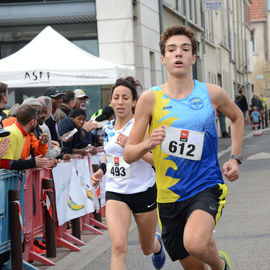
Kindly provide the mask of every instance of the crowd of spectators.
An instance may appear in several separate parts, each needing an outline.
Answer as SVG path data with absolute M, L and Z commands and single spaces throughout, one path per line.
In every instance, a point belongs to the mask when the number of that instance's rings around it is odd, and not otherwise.
M 98 153 L 96 147 L 103 145 L 103 134 L 102 126 L 110 120 L 114 118 L 114 111 L 109 105 L 99 111 L 94 118 L 88 121 L 86 119 L 86 110 L 87 102 L 89 98 L 82 89 L 68 90 L 62 92 L 59 88 L 53 87 L 47 88 L 44 92 L 44 96 L 27 98 L 20 104 L 14 104 L 6 114 L 4 110 L 8 100 L 8 86 L 4 83 L 0 83 L 0 169 L 15 170 L 22 172 L 27 169 L 34 168 L 43 168 L 50 169 L 57 165 L 57 159 L 67 160 L 71 159 L 73 154 L 84 156 L 89 153 L 94 154 Z M 45 252 L 36 245 L 34 250 L 40 253 Z M 6 259 L 0 253 L 0 266 Z
M 262 100 L 264 100 L 254 93 L 249 106 L 246 98 L 241 89 L 238 96 L 237 94 L 235 97 L 235 102 L 241 110 L 243 112 L 245 119 L 246 122 L 250 122 L 252 129 L 260 129 L 261 127 L 262 118 L 263 118 L 265 111 L 266 108 L 262 101 Z
M 22 104 L 14 104 L 7 115 L 4 112 L 4 105 L 7 104 L 8 96 L 8 87 L 5 83 L 0 83 L 0 122 L 1 126 L 0 133 L 0 137 L 7 137 L 4 139 L 0 139 L 0 164 L 2 169 L 12 169 L 21 170 L 38 167 L 41 168 L 53 168 L 57 163 L 57 159 L 69 160 L 72 154 L 86 155 L 88 153 L 94 154 L 97 153 L 96 147 L 103 145 L 103 137 L 101 125 L 96 121 L 103 122 L 113 119 L 114 112 L 110 106 L 106 106 L 96 118 L 88 121 L 86 119 L 86 105 L 89 98 L 82 89 L 68 90 L 62 92 L 59 88 L 54 87 L 50 87 L 46 89 L 43 96 L 36 98 L 28 98 L 24 100 Z

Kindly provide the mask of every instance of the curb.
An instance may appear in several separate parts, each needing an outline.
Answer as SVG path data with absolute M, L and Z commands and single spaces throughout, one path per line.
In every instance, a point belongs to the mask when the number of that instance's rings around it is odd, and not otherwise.
M 223 150 L 218 153 L 218 159 L 225 155 L 226 154 L 231 150 L 231 146 L 227 147 L 227 148 Z M 255 130 L 254 132 L 253 130 L 251 131 L 243 137 L 243 140 L 248 139 L 253 137 L 256 132 L 259 132 Z M 261 131 L 262 133 L 270 130 L 270 128 L 265 128 L 267 129 L 261 129 Z

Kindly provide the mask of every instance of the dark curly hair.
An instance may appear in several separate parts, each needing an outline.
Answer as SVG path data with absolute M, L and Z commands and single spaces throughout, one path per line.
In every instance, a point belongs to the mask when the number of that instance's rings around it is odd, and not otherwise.
M 132 93 L 132 98 L 133 100 L 137 100 L 138 98 L 137 87 L 143 88 L 142 87 L 139 81 L 134 79 L 132 76 L 129 76 L 125 78 L 120 78 L 116 80 L 115 84 L 112 86 L 111 91 L 111 98 L 113 94 L 115 88 L 121 85 L 126 87 L 130 89 Z

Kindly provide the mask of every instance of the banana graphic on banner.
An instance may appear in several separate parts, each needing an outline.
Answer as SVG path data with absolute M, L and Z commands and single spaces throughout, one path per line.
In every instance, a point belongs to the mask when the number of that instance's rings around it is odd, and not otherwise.
M 93 201 L 93 194 L 89 185 L 86 185 L 85 189 L 86 191 L 87 198 L 88 198 Z
M 68 206 L 71 207 L 69 208 L 75 211 L 80 210 L 85 207 L 83 206 L 85 205 L 80 205 L 73 201 L 70 195 L 69 197 L 68 202 Z

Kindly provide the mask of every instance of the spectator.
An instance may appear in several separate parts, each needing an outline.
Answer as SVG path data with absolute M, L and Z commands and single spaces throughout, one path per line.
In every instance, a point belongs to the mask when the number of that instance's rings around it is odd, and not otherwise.
M 91 133 L 88 132 L 83 129 L 83 126 L 85 122 L 86 117 L 86 113 L 81 109 L 74 109 L 71 113 L 70 117 L 68 117 L 61 121 L 59 125 L 59 132 L 60 136 L 65 136 L 71 131 L 75 128 L 78 130 L 73 136 L 71 140 L 69 141 L 64 141 L 63 146 L 63 151 L 64 153 L 85 155 L 90 152 L 95 155 L 97 152 L 96 148 L 92 146 L 93 143 Z
M 4 111 L 3 113 L 4 108 L 8 101 L 8 88 L 7 84 L 0 82 L 0 116 L 1 118 L 0 123 L 2 128 L 2 120 L 3 120 L 8 117 L 7 116 L 5 113 Z
M 37 125 L 34 132 L 34 133 L 37 139 L 38 138 L 44 134 L 48 137 L 47 146 L 48 144 L 48 149 L 46 154 L 45 157 L 54 159 L 55 158 L 59 156 L 61 152 L 60 144 L 56 141 L 51 141 L 50 131 L 44 122 L 47 118 L 47 107 L 44 101 L 40 98 L 38 100 L 40 103 L 42 107 L 42 113 L 39 118 L 38 116 L 37 123 Z M 42 127 L 44 124 L 47 128 L 47 130 L 45 132 Z M 49 97 L 48 97 L 46 97 L 44 98 L 48 98 L 51 103 L 51 101 Z
M 234 103 L 235 101 L 235 103 L 240 109 L 240 102 L 241 96 L 240 95 L 236 95 L 235 98 Z
M 21 154 L 21 159 L 27 159 L 30 155 L 34 156 L 38 156 L 40 155 L 44 156 L 46 154 L 48 147 L 46 143 L 47 142 L 47 138 L 37 140 L 33 132 L 30 132 L 26 135 L 25 140 Z M 22 104 L 23 105 L 29 105 L 36 109 L 37 115 L 40 116 L 41 112 L 41 106 L 39 102 L 34 98 L 26 98 Z M 6 127 L 10 126 L 17 121 L 15 116 L 11 116 L 9 117 L 3 121 L 4 127 Z
M 92 131 L 93 134 L 97 136 L 98 136 L 98 142 L 96 142 L 95 146 L 101 146 L 103 145 L 103 141 L 104 135 L 103 128 L 107 123 L 115 118 L 115 116 L 114 111 L 112 107 L 108 105 L 109 106 L 105 106 L 102 110 L 102 113 L 98 116 L 95 119 L 96 122 L 98 122 L 97 127 L 97 129 Z
M 39 138 L 36 138 L 35 133 L 34 135 L 35 128 L 36 130 L 37 123 L 36 124 L 32 131 L 27 135 L 23 149 L 21 157 L 23 159 L 25 159 L 29 157 L 29 155 L 36 156 L 40 155 L 45 156 L 47 152 L 48 148 L 47 141 L 48 143 L 48 135 L 45 133 L 40 134 Z M 35 98 L 28 98 L 23 101 L 22 105 L 29 105 L 36 109 L 37 113 L 37 121 L 42 117 L 42 108 L 40 102 Z M 27 140 L 29 136 L 30 140 Z
M 17 103 L 15 104 L 10 108 L 8 113 L 8 117 L 12 116 L 16 116 L 17 111 L 20 105 L 21 104 Z
M 16 119 L 16 115 L 17 111 L 20 106 L 21 105 L 17 103 L 13 105 L 10 109 L 8 113 L 8 117 L 6 118 L 2 121 L 3 127 L 11 126 L 14 122 L 15 124 Z
M 69 160 L 71 156 L 67 154 L 62 155 L 62 154 L 59 155 L 58 147 L 60 147 L 60 145 L 58 141 L 51 140 L 51 134 L 49 129 L 45 122 L 50 116 L 52 111 L 52 107 L 51 98 L 46 96 L 42 96 L 38 98 L 38 100 L 44 103 L 46 107 L 46 111 L 45 120 L 42 122 L 44 123 L 38 126 L 42 129 L 42 132 L 47 133 L 49 139 L 48 140 L 48 149 L 47 153 L 45 157 L 50 158 L 60 158 L 64 160 Z M 44 112 L 45 114 L 45 109 Z
M 251 100 L 251 105 L 252 109 L 254 107 L 256 107 L 258 112 L 260 112 L 262 108 L 263 108 L 262 103 L 259 97 L 255 94 L 253 94 L 253 98 Z
M 58 131 L 58 125 L 54 116 L 54 112 L 55 113 L 58 107 L 59 109 L 62 103 L 62 98 L 65 94 L 60 91 L 61 90 L 55 87 L 48 87 L 43 95 L 50 97 L 52 101 L 52 112 L 50 116 L 45 122 L 48 127 L 50 131 L 52 140 L 60 142 Z
M 248 112 L 248 105 L 245 95 L 244 95 L 242 90 L 239 90 L 240 97 L 239 100 L 239 105 L 238 105 L 242 112 L 243 112 L 245 118 L 246 115 L 247 110 Z
M 253 110 L 251 114 L 252 120 L 253 118 L 252 128 L 254 129 L 258 128 L 256 129 L 260 129 L 260 114 L 257 110 L 257 107 L 255 106 L 254 105 Z
M 222 138 L 230 138 L 230 135 L 227 133 L 226 129 L 226 125 L 225 116 L 222 112 L 218 111 L 218 115 L 220 126 L 220 127 Z
M 86 105 L 87 101 L 89 98 L 82 89 L 76 89 L 74 90 L 75 98 L 75 102 L 74 109 L 79 108 L 85 111 L 86 111 Z
M 59 109 L 58 107 L 54 115 L 55 118 L 57 123 L 59 124 L 60 121 L 67 117 L 73 108 L 75 104 L 75 95 L 73 91 L 71 90 L 68 90 L 64 91 L 65 96 L 63 96 L 63 102 Z
M 102 110 L 102 113 L 94 119 L 96 120 L 94 121 L 100 122 L 105 121 L 109 121 L 113 120 L 115 116 L 113 108 L 110 106 L 109 105 L 105 106 Z
M 37 110 L 29 105 L 21 105 L 17 112 L 16 117 L 17 115 L 17 121 L 11 126 L 4 128 L 10 132 L 9 138 L 10 142 L 10 146 L 7 152 L 0 161 L 0 168 L 19 170 L 27 169 L 36 167 L 45 168 L 52 168 L 55 164 L 55 162 L 51 160 L 45 158 L 41 158 L 41 156 L 37 156 L 26 160 L 21 160 L 20 158 L 27 134 L 33 131 L 37 121 Z

